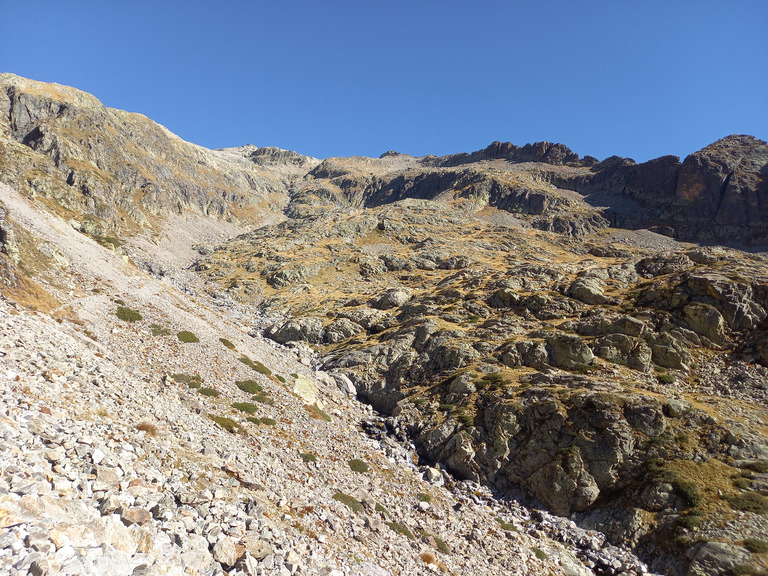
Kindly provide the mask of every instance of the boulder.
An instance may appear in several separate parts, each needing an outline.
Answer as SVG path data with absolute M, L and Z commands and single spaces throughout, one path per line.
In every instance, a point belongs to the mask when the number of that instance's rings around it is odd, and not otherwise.
M 568 370 L 578 369 L 589 365 L 593 362 L 594 356 L 593 352 L 584 342 L 581 338 L 575 335 L 563 334 L 557 334 L 547 337 L 547 347 L 549 354 L 550 363 L 554 366 Z
M 610 302 L 610 299 L 604 295 L 604 283 L 596 277 L 583 277 L 575 280 L 570 286 L 568 290 L 568 295 L 586 304 L 595 305 L 601 305 Z
M 323 342 L 332 344 L 340 342 L 363 332 L 364 328 L 359 324 L 347 318 L 340 318 L 335 320 L 325 327 L 323 334 Z
M 372 302 L 371 306 L 376 309 L 383 310 L 387 310 L 393 308 L 397 308 L 408 302 L 412 297 L 412 290 L 405 288 L 396 288 L 387 291 Z
M 316 344 L 322 342 L 323 332 L 323 328 L 322 321 L 318 318 L 307 317 L 296 319 L 288 320 L 279 324 L 274 325 L 265 331 L 265 336 L 279 343 L 284 344 L 291 341 L 304 341 Z

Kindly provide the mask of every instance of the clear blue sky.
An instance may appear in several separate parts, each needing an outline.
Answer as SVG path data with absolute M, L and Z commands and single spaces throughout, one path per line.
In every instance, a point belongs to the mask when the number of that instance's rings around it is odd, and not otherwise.
M 241 145 L 278 146 L 320 157 L 356 155 L 377 156 L 388 149 L 418 155 L 473 151 L 498 140 L 522 143 L 545 140 L 564 143 L 578 153 L 604 157 L 615 154 L 642 161 L 665 154 L 686 155 L 725 135 L 742 132 L 768 139 L 768 0 L 606 0 L 517 2 L 486 0 L 325 0 L 217 1 L 0 0 L 0 69 L 39 80 L 75 86 L 97 96 L 106 105 L 145 114 L 190 141 L 212 148 Z

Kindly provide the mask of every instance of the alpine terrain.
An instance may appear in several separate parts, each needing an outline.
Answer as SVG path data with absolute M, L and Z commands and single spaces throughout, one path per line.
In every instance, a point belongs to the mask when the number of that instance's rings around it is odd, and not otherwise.
M 319 159 L 276 148 L 245 146 L 213 151 L 187 142 L 142 115 L 106 108 L 94 97 L 73 88 L 0 75 L 0 575 L 410 575 L 727 575 L 768 573 L 768 144 L 749 135 L 730 135 L 683 159 L 667 156 L 639 164 L 628 158 L 581 157 L 561 143 L 494 143 L 477 152 L 419 158 L 390 151 L 381 156 Z

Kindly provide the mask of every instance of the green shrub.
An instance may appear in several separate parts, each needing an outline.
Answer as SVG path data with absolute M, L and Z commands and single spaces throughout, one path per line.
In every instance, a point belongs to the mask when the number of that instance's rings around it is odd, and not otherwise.
M 369 471 L 369 467 L 367 463 L 361 460 L 357 459 L 353 459 L 348 462 L 350 469 L 356 472 L 361 473 L 365 473 Z
M 305 408 L 312 414 L 313 418 L 320 419 L 330 422 L 332 421 L 331 417 L 316 404 L 311 405 L 305 405 Z
M 542 550 L 536 547 L 535 546 L 532 550 L 537 559 L 542 560 L 540 561 L 545 561 L 549 559 L 547 554 Z
M 153 336 L 163 336 L 168 335 L 172 332 L 170 329 L 161 325 L 152 323 L 150 326 L 150 329 Z
M 183 383 L 187 384 L 189 388 L 194 388 L 192 389 L 200 388 L 202 382 L 202 378 L 198 375 L 192 375 L 180 373 L 170 375 L 173 380 L 179 383 Z
M 252 394 L 260 394 L 264 393 L 264 389 L 256 382 L 252 380 L 245 380 L 243 381 L 236 381 L 235 384 L 239 389 L 247 393 Z
M 750 492 L 731 496 L 728 499 L 732 507 L 737 510 L 762 514 L 768 513 L 768 498 L 753 492 Z
M 474 424 L 474 416 L 471 414 L 466 413 L 463 413 L 459 414 L 458 418 L 460 422 L 467 426 L 473 426 Z
M 423 493 L 418 493 L 417 496 L 418 501 L 422 502 L 431 503 L 432 499 L 431 495 Z
M 242 363 L 246 365 L 260 373 L 267 376 L 271 376 L 272 371 L 260 362 L 251 360 L 248 356 L 242 354 L 239 359 Z
M 694 507 L 701 503 L 702 497 L 697 484 L 691 481 L 678 480 L 673 482 L 674 493 L 680 497 L 688 507 Z
M 333 499 L 338 501 L 350 508 L 353 512 L 358 513 L 362 512 L 364 508 L 362 504 L 357 500 L 351 496 L 348 495 L 341 492 L 337 492 L 333 495 Z
M 177 333 L 177 339 L 183 343 L 195 343 L 199 342 L 199 338 L 193 333 L 188 331 L 181 331 Z
M 246 420 L 254 424 L 258 425 L 262 424 L 261 420 L 260 418 L 251 416 L 252 417 L 247 417 Z
M 733 483 L 734 487 L 741 489 L 747 489 L 751 487 L 752 482 L 750 478 L 744 477 L 738 477 L 733 479 Z
M 315 454 L 307 452 L 308 453 L 301 453 L 301 457 L 304 463 L 312 462 L 316 462 L 317 461 L 317 457 Z
M 258 402 L 263 404 L 272 405 L 274 404 L 274 400 L 269 396 L 265 394 L 256 394 L 251 397 L 254 402 Z
M 432 537 L 436 544 L 437 550 L 443 554 L 447 555 L 451 553 L 451 550 L 447 543 L 439 537 L 433 535 Z
M 137 311 L 131 309 L 125 306 L 118 306 L 116 313 L 118 319 L 129 322 L 134 322 L 142 320 L 142 315 Z
M 744 541 L 744 547 L 751 552 L 757 554 L 762 554 L 768 552 L 768 542 L 759 539 L 751 538 L 745 538 Z
M 382 504 L 378 503 L 376 503 L 375 507 L 375 511 L 378 512 L 384 516 L 388 518 L 392 518 L 390 513 Z
M 413 534 L 410 531 L 404 524 L 397 522 L 385 522 L 389 528 L 395 532 L 400 534 L 410 539 L 414 538 Z
M 208 397 L 219 397 L 221 393 L 217 390 L 213 388 L 207 387 L 202 387 L 204 388 L 199 388 L 198 391 L 201 395 Z
M 692 530 L 700 527 L 702 521 L 702 517 L 700 511 L 694 511 L 688 514 L 680 516 L 677 521 L 677 526 L 678 526 L 687 530 Z
M 507 522 L 500 518 L 496 518 L 496 520 L 499 525 L 502 529 L 506 531 L 519 532 L 519 529 L 513 524 L 509 522 Z
M 768 461 L 758 461 L 754 462 L 750 462 L 743 467 L 758 473 L 768 473 Z
M 229 418 L 212 415 L 209 415 L 209 419 L 216 423 L 218 425 L 225 430 L 229 432 L 235 432 L 240 429 L 239 425 L 233 420 Z
M 225 338 L 221 337 L 219 340 L 225 347 L 231 350 L 235 350 L 235 345 L 229 340 Z
M 262 419 L 261 417 L 261 423 L 265 425 L 271 426 L 275 426 L 277 423 L 277 421 L 271 418 L 267 417 L 263 417 Z
M 125 306 L 127 304 L 121 299 L 115 299 L 114 302 L 119 305 L 121 306 Z
M 280 383 L 284 384 L 286 383 L 286 379 L 284 376 L 277 374 L 276 373 L 275 377 Z
M 667 373 L 662 373 L 657 376 L 658 383 L 663 384 L 672 384 L 674 383 L 676 379 L 674 375 Z
M 242 412 L 249 414 L 253 414 L 257 411 L 258 407 L 254 404 L 246 402 L 238 402 L 232 404 L 232 407 Z

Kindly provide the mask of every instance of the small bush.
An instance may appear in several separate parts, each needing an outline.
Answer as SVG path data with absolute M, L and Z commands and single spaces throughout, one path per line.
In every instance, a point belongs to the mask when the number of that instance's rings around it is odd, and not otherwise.
M 446 555 L 451 553 L 451 549 L 444 540 L 437 536 L 433 536 L 437 548 L 439 552 Z
M 311 462 L 315 462 L 317 461 L 317 457 L 315 454 L 307 452 L 308 453 L 301 453 L 301 457 L 302 461 L 306 463 Z
M 118 306 L 116 313 L 118 319 L 129 322 L 134 322 L 139 321 L 143 319 L 142 315 L 137 311 L 131 309 L 125 306 Z
M 341 492 L 337 492 L 333 495 L 333 499 L 338 501 L 345 505 L 349 508 L 356 513 L 361 513 L 364 508 L 362 504 L 357 500 L 351 496 L 348 495 Z
M 698 486 L 695 482 L 689 481 L 677 480 L 673 485 L 674 493 L 680 497 L 688 507 L 694 507 L 701 503 L 702 497 L 699 491 Z
M 252 394 L 260 394 L 264 393 L 264 389 L 256 382 L 252 380 L 245 380 L 243 381 L 236 381 L 235 384 L 239 389 L 247 393 Z
M 275 377 L 280 383 L 284 384 L 286 383 L 286 379 L 282 375 L 276 374 Z
M 240 428 L 238 424 L 233 420 L 229 418 L 212 415 L 209 415 L 209 419 L 210 419 L 215 423 L 225 430 L 232 433 L 238 431 Z
M 398 522 L 386 522 L 387 526 L 395 532 L 404 536 L 412 540 L 414 537 L 410 530 L 403 524 Z
M 330 422 L 332 421 L 331 417 L 316 404 L 311 405 L 305 405 L 305 407 L 311 414 L 313 418 L 320 419 Z
M 751 470 L 758 473 L 768 473 L 768 461 L 758 461 L 754 462 L 751 462 L 744 466 L 744 468 Z
M 153 336 L 163 336 L 171 334 L 171 330 L 158 324 L 151 324 L 150 329 Z
M 667 373 L 662 373 L 657 376 L 658 383 L 663 384 L 672 384 L 674 383 L 676 379 L 674 375 Z
M 150 422 L 146 421 L 142 421 L 136 426 L 137 430 L 144 431 L 147 436 L 153 437 L 158 434 L 158 429 L 156 425 Z
M 463 413 L 458 416 L 459 421 L 465 425 L 468 426 L 473 426 L 474 424 L 474 416 L 471 414 Z
M 254 404 L 246 402 L 238 402 L 232 404 L 232 407 L 242 412 L 249 414 L 254 414 L 259 408 Z
M 248 356 L 242 354 L 239 359 L 242 363 L 246 365 L 260 373 L 266 376 L 271 376 L 272 373 L 270 369 L 260 362 L 251 360 Z
M 745 538 L 744 541 L 744 547 L 751 552 L 757 554 L 762 554 L 768 552 L 768 542 L 759 539 L 751 538 Z
M 497 523 L 499 524 L 500 528 L 506 531 L 519 532 L 519 529 L 513 524 L 509 522 L 507 522 L 500 518 L 496 518 Z
M 418 501 L 422 502 L 431 503 L 432 499 L 431 495 L 423 493 L 418 493 L 417 496 Z
M 217 390 L 213 388 L 207 387 L 203 387 L 198 389 L 198 392 L 202 395 L 208 397 L 219 397 L 221 393 Z
M 750 478 L 744 477 L 738 477 L 733 479 L 732 483 L 733 483 L 734 487 L 741 489 L 747 489 L 751 487 L 752 482 Z
M 271 418 L 267 417 L 263 417 L 262 419 L 261 417 L 261 423 L 265 425 L 271 426 L 275 426 L 277 423 L 277 421 Z
M 229 340 L 225 338 L 221 337 L 219 340 L 225 347 L 231 350 L 235 350 L 235 345 Z
M 180 373 L 170 375 L 173 380 L 179 383 L 183 383 L 187 384 L 189 388 L 200 388 L 202 382 L 202 378 L 198 375 L 192 375 Z
M 357 459 L 353 459 L 348 462 L 350 469 L 356 472 L 361 473 L 365 473 L 369 471 L 369 467 L 367 463 L 361 460 Z
M 764 514 L 768 513 L 768 498 L 753 492 L 734 495 L 728 498 L 732 508 L 742 511 L 751 512 L 759 514 Z
M 193 333 L 189 331 L 181 331 L 177 333 L 177 339 L 183 343 L 195 343 L 199 342 L 199 338 Z
M 700 527 L 702 520 L 702 515 L 697 511 L 686 515 L 680 516 L 677 521 L 677 526 L 678 526 L 687 530 L 692 530 Z
M 119 305 L 121 306 L 125 306 L 127 304 L 121 299 L 115 299 L 114 302 Z
M 261 420 L 260 418 L 251 416 L 252 417 L 247 417 L 246 420 L 254 424 L 258 425 L 262 424 Z
M 545 561 L 549 559 L 548 555 L 542 550 L 536 547 L 535 546 L 532 550 L 537 559 L 542 560 L 540 561 Z
M 376 503 L 375 507 L 375 511 L 379 513 L 388 518 L 392 518 L 390 513 L 382 504 L 378 503 Z
M 255 402 L 258 402 L 263 404 L 272 405 L 274 404 L 274 400 L 269 396 L 265 394 L 257 394 L 252 396 L 252 400 Z

